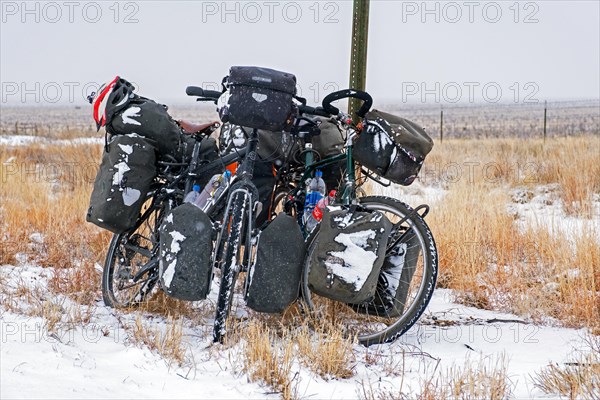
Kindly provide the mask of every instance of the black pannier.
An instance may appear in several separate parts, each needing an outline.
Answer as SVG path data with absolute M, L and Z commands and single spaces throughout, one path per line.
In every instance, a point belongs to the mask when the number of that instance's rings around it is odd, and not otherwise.
M 296 77 L 292 74 L 261 67 L 253 67 L 233 66 L 226 81 L 228 90 L 219 100 L 219 114 L 222 121 L 245 127 L 261 129 L 272 131 L 287 131 L 291 128 L 296 108 L 293 103 L 293 98 L 296 93 Z
M 310 259 L 310 269 L 308 275 L 309 288 L 314 292 L 322 296 L 338 301 L 351 304 L 359 304 L 372 300 L 375 293 L 379 275 L 385 256 L 386 248 L 392 225 L 385 215 L 376 211 L 369 212 L 365 211 L 337 210 L 329 207 L 325 209 L 319 232 Z
M 297 221 L 291 216 L 281 213 L 261 232 L 257 247 L 256 261 L 250 273 L 246 301 L 247 305 L 255 311 L 270 313 L 277 313 L 282 312 L 293 302 L 298 298 L 301 277 L 305 256 L 304 239 Z
M 212 274 L 211 256 L 212 252 L 212 224 L 210 219 L 202 210 L 190 203 L 184 203 L 171 211 L 164 219 L 159 231 L 160 241 L 159 273 L 163 290 L 170 296 L 182 300 L 195 301 L 205 299 L 210 289 Z
M 108 133 L 114 135 L 135 134 L 144 137 L 153 143 L 157 149 L 160 157 L 169 155 L 179 160 L 182 156 L 182 130 L 172 117 L 168 114 L 166 106 L 142 97 L 135 97 L 129 101 L 128 106 L 114 115 L 112 119 L 106 127 Z
M 422 127 L 406 119 L 383 112 L 375 110 L 366 114 L 364 121 L 364 128 L 354 145 L 353 155 L 356 161 L 381 176 L 395 183 L 403 185 L 410 185 L 416 177 L 426 156 L 431 150 L 433 146 L 433 141 Z
M 87 221 L 116 233 L 121 233 L 133 227 L 138 219 L 141 209 L 151 185 L 157 174 L 155 163 L 155 148 L 144 139 L 140 137 L 123 135 L 113 137 L 108 146 L 108 151 L 105 151 L 94 184 L 86 217 Z

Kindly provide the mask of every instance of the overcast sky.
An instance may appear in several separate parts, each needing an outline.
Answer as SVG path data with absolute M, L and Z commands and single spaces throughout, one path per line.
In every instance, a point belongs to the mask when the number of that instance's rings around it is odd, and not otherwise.
M 1 1 L 0 77 L 2 88 L 1 104 L 47 104 L 57 102 L 83 103 L 83 93 L 118 74 L 137 84 L 142 95 L 164 102 L 182 103 L 186 101 L 185 86 L 218 83 L 232 65 L 259 65 L 295 73 L 302 94 L 313 103 L 335 88 L 342 88 L 348 85 L 352 1 L 263 1 L 251 2 L 171 1 L 99 2 L 77 1 L 37 2 Z M 475 2 L 372 1 L 368 49 L 367 90 L 379 101 L 443 103 L 479 101 L 519 102 L 600 97 L 600 10 L 598 1 Z

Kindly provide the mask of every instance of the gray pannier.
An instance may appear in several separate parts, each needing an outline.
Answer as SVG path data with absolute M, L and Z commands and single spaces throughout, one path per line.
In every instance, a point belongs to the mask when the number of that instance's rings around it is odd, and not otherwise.
M 116 233 L 122 233 L 133 227 L 137 220 L 152 183 L 157 173 L 155 165 L 155 148 L 142 138 L 122 135 L 113 137 L 104 153 L 94 184 L 87 213 L 86 220 L 98 226 Z
M 337 210 L 332 206 L 325 209 L 314 249 L 311 255 L 308 277 L 308 283 L 311 290 L 320 295 L 335 300 L 351 304 L 359 304 L 372 300 L 375 293 L 379 275 L 385 256 L 386 248 L 392 225 L 385 215 L 376 211 L 369 212 L 365 211 Z
M 156 103 L 152 100 L 141 97 L 137 97 L 129 101 L 128 107 L 116 113 L 110 122 L 107 126 L 108 133 L 115 135 L 136 134 L 145 138 L 152 142 L 157 149 L 160 156 L 165 156 L 169 155 L 177 159 L 181 158 L 182 129 L 179 126 L 168 113 L 168 108 L 164 105 Z
M 202 210 L 190 203 L 184 203 L 171 211 L 164 219 L 159 231 L 160 239 L 160 249 L 159 270 L 161 286 L 169 296 L 183 300 L 195 301 L 205 299 L 209 291 L 212 275 L 211 255 L 212 251 L 212 223 L 210 219 Z
M 298 298 L 301 277 L 305 256 L 305 250 L 304 239 L 297 221 L 291 216 L 281 213 L 261 232 L 257 248 L 256 261 L 249 274 L 246 301 L 247 305 L 255 311 L 271 313 L 283 312 L 288 306 Z
M 356 161 L 381 176 L 395 183 L 403 185 L 410 185 L 416 178 L 426 156 L 431 150 L 433 146 L 433 141 L 422 127 L 406 119 L 376 110 L 374 110 L 366 114 L 364 121 L 364 127 L 354 146 L 353 154 Z

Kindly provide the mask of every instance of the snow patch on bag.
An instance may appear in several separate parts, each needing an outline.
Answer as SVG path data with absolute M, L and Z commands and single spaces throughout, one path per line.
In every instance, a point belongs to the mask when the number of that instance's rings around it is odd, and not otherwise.
M 348 283 L 354 285 L 355 290 L 359 291 L 363 286 L 372 271 L 374 263 L 377 258 L 376 249 L 373 251 L 364 250 L 368 247 L 368 239 L 375 239 L 376 233 L 372 230 L 367 230 L 347 234 L 343 233 L 338 234 L 334 240 L 346 247 L 344 251 L 338 252 L 330 252 L 330 257 L 324 262 L 331 273 Z
M 141 108 L 139 107 L 131 107 L 122 112 L 121 118 L 122 116 L 122 122 L 125 124 L 129 124 L 141 126 L 140 122 L 132 118 L 135 117 L 139 117 L 142 115 L 137 113 L 141 112 Z

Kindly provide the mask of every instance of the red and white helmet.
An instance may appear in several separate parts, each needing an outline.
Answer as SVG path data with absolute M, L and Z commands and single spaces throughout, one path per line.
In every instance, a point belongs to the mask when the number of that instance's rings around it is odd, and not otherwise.
M 89 100 L 93 107 L 93 116 L 97 126 L 97 131 L 111 121 L 113 115 L 126 106 L 129 102 L 135 89 L 133 85 L 124 79 L 117 76 L 111 82 L 101 85 L 97 92 L 89 96 Z

